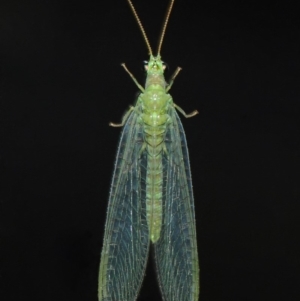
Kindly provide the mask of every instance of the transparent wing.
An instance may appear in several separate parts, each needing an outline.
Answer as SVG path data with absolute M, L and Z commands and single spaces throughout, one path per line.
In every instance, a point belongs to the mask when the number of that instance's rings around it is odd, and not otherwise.
M 197 250 L 195 222 L 194 203 L 192 189 L 191 175 L 187 145 L 184 131 L 180 120 L 173 106 L 169 112 L 173 122 L 167 127 L 165 141 L 167 152 L 163 158 L 163 224 L 159 240 L 154 245 L 156 266 L 160 288 L 165 301 L 197 301 L 199 293 L 199 270 Z
M 141 155 L 141 148 L 143 144 L 143 135 L 142 126 L 137 122 L 139 107 L 136 107 L 129 117 L 123 129 L 119 144 L 111 188 L 106 221 L 104 241 L 101 257 L 99 276 L 99 301 L 131 301 L 135 300 L 139 291 L 144 274 L 149 251 L 149 240 L 148 229 L 146 220 L 145 187 L 146 165 L 146 159 L 145 155 Z

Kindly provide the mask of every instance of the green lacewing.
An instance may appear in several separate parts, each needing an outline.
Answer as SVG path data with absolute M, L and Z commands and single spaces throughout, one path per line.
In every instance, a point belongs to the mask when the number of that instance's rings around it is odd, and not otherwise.
M 164 77 L 165 63 L 161 60 L 160 51 L 168 20 L 175 0 L 170 1 L 158 46 L 157 55 L 154 55 L 144 29 L 133 5 L 131 0 L 127 0 L 140 28 L 149 51 L 150 59 L 145 65 L 146 75 L 145 87 L 141 86 L 124 64 L 121 64 L 140 90 L 135 106 L 130 107 L 129 111 L 125 114 L 120 124 L 109 123 L 115 127 L 123 127 L 119 144 L 111 186 L 100 266 L 98 294 L 99 301 L 133 301 L 137 299 L 143 280 L 151 243 L 153 247 L 157 277 L 163 300 L 168 301 L 197 301 L 199 297 L 199 270 L 196 235 L 194 201 L 187 143 L 183 127 L 176 110 L 187 118 L 197 115 L 197 111 L 187 114 L 173 102 L 172 96 L 168 93 L 177 75 L 182 68 L 178 67 L 168 83 Z

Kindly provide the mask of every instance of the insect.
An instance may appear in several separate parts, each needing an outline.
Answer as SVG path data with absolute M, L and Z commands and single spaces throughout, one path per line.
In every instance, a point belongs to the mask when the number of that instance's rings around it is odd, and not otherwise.
M 156 267 L 157 276 L 163 300 L 168 301 L 197 301 L 199 296 L 199 271 L 196 236 L 194 204 L 188 150 L 184 131 L 176 109 L 185 117 L 191 117 L 199 113 L 197 111 L 187 114 L 174 102 L 169 92 L 175 78 L 181 69 L 178 67 L 168 84 L 165 80 L 164 75 L 165 65 L 161 59 L 160 52 L 167 24 L 174 1 L 171 0 L 163 26 L 156 57 L 153 53 L 143 27 L 131 0 L 127 0 L 132 10 L 143 35 L 151 57 L 144 67 L 147 74 L 145 88 L 141 86 L 123 63 L 122 65 L 138 87 L 141 92 L 135 106 L 130 107 L 129 111 L 125 114 L 120 124 L 109 123 L 114 127 L 123 127 L 118 149 L 111 186 L 103 246 L 100 263 L 98 296 L 100 301 L 136 301 L 142 283 L 148 258 L 150 246 L 152 243 Z

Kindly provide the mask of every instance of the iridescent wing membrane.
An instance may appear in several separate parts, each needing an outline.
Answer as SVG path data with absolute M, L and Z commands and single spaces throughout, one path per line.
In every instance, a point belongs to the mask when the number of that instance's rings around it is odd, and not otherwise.
M 141 151 L 143 143 L 143 125 L 138 122 L 138 116 L 142 109 L 137 105 L 130 115 L 123 129 L 119 145 L 110 195 L 100 269 L 99 284 L 99 301 L 132 301 L 136 300 L 144 275 L 148 257 L 150 241 L 149 232 L 146 217 L 146 185 L 147 151 Z M 167 151 L 163 156 L 163 220 L 160 239 L 154 244 L 156 266 L 158 275 L 159 284 L 164 300 L 169 301 L 195 301 L 198 295 L 198 262 L 191 176 L 186 140 L 182 125 L 174 107 L 170 106 L 169 113 L 172 123 L 166 127 L 165 142 Z
M 143 135 L 142 126 L 137 122 L 138 116 L 138 106 L 136 110 L 131 113 L 123 129 L 120 140 L 119 145 L 112 182 L 108 207 L 103 249 L 102 251 L 99 275 L 99 300 L 112 301 L 118 301 L 135 300 L 137 296 L 141 283 L 143 277 L 148 255 L 149 245 L 149 237 L 146 219 L 145 188 L 146 164 L 145 155 L 141 156 L 141 149 L 143 142 Z
M 154 244 L 155 258 L 160 288 L 164 299 L 170 301 L 176 300 L 185 301 L 194 301 L 198 300 L 199 290 L 199 271 L 196 239 L 195 218 L 190 166 L 187 145 L 184 131 L 178 115 L 173 106 L 172 106 L 168 112 L 171 117 L 172 123 L 167 127 L 165 141 L 167 152 L 163 159 L 164 188 L 163 193 L 163 221 L 160 239 Z

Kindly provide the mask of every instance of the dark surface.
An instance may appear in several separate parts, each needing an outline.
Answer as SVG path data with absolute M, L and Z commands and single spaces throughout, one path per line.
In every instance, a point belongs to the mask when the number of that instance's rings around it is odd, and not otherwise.
M 120 129 L 108 127 L 108 121 L 119 122 L 129 105 L 134 103 L 137 88 L 119 64 L 123 61 L 143 84 L 142 60 L 147 59 L 147 49 L 126 1 L 19 1 L 5 0 L 0 2 L 0 171 L 0 299 L 4 301 L 28 300 L 33 301 L 80 301 L 97 301 L 97 277 L 109 188 Z M 188 112 L 198 108 L 200 113 L 197 117 L 183 121 L 189 146 L 195 198 L 201 275 L 201 301 L 299 300 L 300 259 L 299 228 L 299 109 L 300 93 L 299 16 L 297 8 L 286 2 L 274 1 L 264 5 L 261 1 L 200 1 L 178 0 L 175 4 L 162 50 L 162 56 L 170 67 L 169 77 L 178 65 L 183 68 L 171 91 L 175 102 Z M 134 1 L 154 49 L 168 1 Z M 139 300 L 160 300 L 151 259 Z

